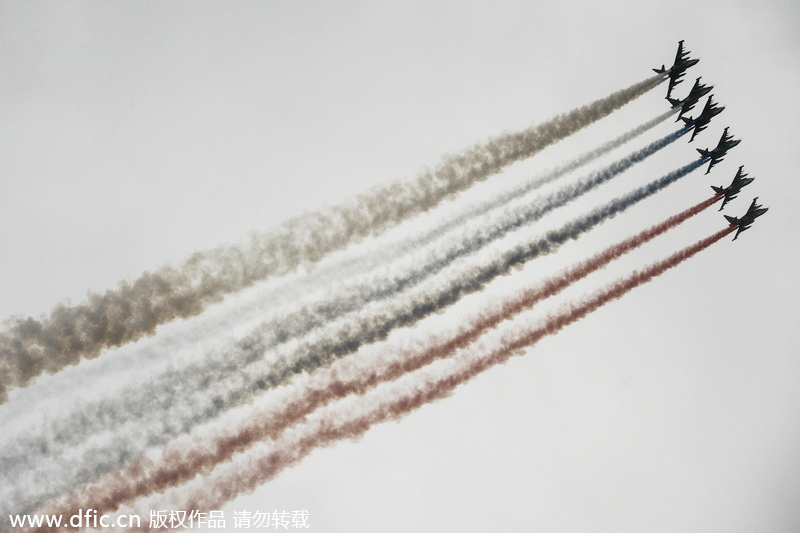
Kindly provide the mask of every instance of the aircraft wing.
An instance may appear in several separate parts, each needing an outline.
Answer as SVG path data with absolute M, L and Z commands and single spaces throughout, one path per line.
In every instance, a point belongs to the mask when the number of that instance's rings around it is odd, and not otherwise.
M 669 83 L 667 86 L 667 98 L 668 100 L 671 94 L 672 96 L 672 91 L 678 83 L 679 82 L 675 81 L 675 77 L 672 73 L 669 76 Z
M 727 202 L 728 202 L 736 197 L 736 194 L 730 194 L 730 188 L 726 188 L 714 186 L 710 186 L 718 197 L 722 197 L 723 200 L 719 209 L 719 211 L 722 211 Z
M 723 134 L 719 142 L 719 146 L 723 146 L 729 143 L 733 140 L 733 135 L 728 132 L 729 128 L 727 126 L 724 130 Z
M 676 85 L 680 83 L 679 74 L 676 75 L 674 71 L 672 71 L 669 76 L 669 80 L 667 94 L 667 99 L 669 99 L 672 91 Z
M 674 63 L 674 65 L 678 65 L 680 61 L 682 61 L 684 58 L 683 44 L 683 40 L 679 41 L 679 42 Z
M 739 191 L 740 189 L 746 186 L 754 180 L 754 178 L 748 177 L 748 173 L 743 171 L 743 165 L 741 165 L 738 170 L 731 184 L 732 187 L 736 187 Z
M 710 158 L 709 166 L 705 174 L 708 174 L 713 168 L 715 166 L 719 163 L 724 160 L 724 154 L 725 156 L 724 152 L 722 155 L 711 155 L 711 160 Z

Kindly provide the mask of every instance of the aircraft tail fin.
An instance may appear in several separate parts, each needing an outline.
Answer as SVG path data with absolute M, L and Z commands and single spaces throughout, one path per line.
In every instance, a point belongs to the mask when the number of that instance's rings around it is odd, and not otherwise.
M 654 67 L 653 71 L 659 74 L 667 73 L 666 72 L 665 65 L 662 65 L 661 69 L 655 68 Z
M 727 215 L 723 215 L 728 222 L 733 225 L 737 224 L 739 223 L 739 219 L 736 217 Z
M 725 188 L 721 187 L 711 186 L 711 187 L 714 191 L 716 195 L 716 199 L 722 197 L 725 193 L 726 192 Z M 725 205 L 728 200 L 727 196 L 723 201 L 718 211 L 722 211 Z
M 710 154 L 709 150 L 705 149 L 696 149 L 699 154 L 700 154 L 702 158 L 706 158 L 710 156 Z

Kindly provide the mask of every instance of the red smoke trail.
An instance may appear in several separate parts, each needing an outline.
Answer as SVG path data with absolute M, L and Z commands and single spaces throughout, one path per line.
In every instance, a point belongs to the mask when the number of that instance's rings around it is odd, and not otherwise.
M 446 159 L 435 170 L 426 172 L 411 181 L 396 181 L 362 194 L 339 205 L 293 218 L 269 232 L 256 236 L 248 247 L 231 246 L 194 254 L 179 267 L 165 267 L 143 275 L 132 283 L 121 282 L 118 289 L 90 295 L 88 302 L 74 306 L 59 305 L 44 319 L 12 317 L 11 327 L 0 336 L 0 404 L 5 403 L 10 389 L 28 386 L 38 375 L 57 372 L 84 359 L 96 358 L 105 348 L 122 345 L 153 334 L 160 324 L 197 315 L 227 294 L 249 287 L 259 280 L 293 271 L 302 264 L 315 264 L 327 255 L 370 236 L 374 236 L 415 215 L 432 209 L 449 197 L 487 179 L 513 163 L 530 157 L 552 144 L 599 120 L 662 83 L 666 77 L 657 75 L 603 98 L 521 131 L 503 134 Z
M 465 358 L 455 370 L 442 376 L 426 378 L 411 391 L 379 403 L 367 412 L 342 422 L 341 417 L 317 419 L 307 427 L 298 438 L 278 440 L 271 451 L 265 455 L 251 459 L 245 464 L 229 463 L 203 480 L 187 494 L 175 494 L 183 500 L 177 509 L 215 509 L 242 493 L 253 489 L 274 477 L 284 469 L 295 464 L 315 449 L 345 438 L 351 439 L 359 437 L 374 424 L 397 419 L 429 402 L 449 395 L 454 389 L 492 366 L 506 362 L 512 355 L 518 355 L 544 337 L 555 333 L 605 304 L 622 296 L 632 289 L 655 278 L 667 270 L 676 266 L 735 230 L 736 226 L 730 226 L 668 257 L 609 285 L 604 289 L 584 301 L 568 307 L 566 311 L 552 316 L 538 327 L 508 335 L 501 340 L 501 345 L 483 358 Z M 145 526 L 142 531 L 150 531 Z
M 439 358 L 450 356 L 458 349 L 466 346 L 487 331 L 541 300 L 551 296 L 631 250 L 674 227 L 709 207 L 721 197 L 714 196 L 632 237 L 613 246 L 538 286 L 530 289 L 484 313 L 449 339 L 430 339 L 428 348 L 412 353 L 389 354 L 367 371 L 356 369 L 344 359 L 333 372 L 325 370 L 313 376 L 305 388 L 294 391 L 294 399 L 268 410 L 253 415 L 244 425 L 233 432 L 223 434 L 190 448 L 173 445 L 164 450 L 158 464 L 144 459 L 121 472 L 109 475 L 69 498 L 50 507 L 46 513 L 70 515 L 82 508 L 92 508 L 101 513 L 113 511 L 123 502 L 157 492 L 192 479 L 198 472 L 204 473 L 261 440 L 277 437 L 284 430 L 321 406 L 352 393 L 362 393 L 382 382 L 393 380 L 408 372 L 416 370 Z

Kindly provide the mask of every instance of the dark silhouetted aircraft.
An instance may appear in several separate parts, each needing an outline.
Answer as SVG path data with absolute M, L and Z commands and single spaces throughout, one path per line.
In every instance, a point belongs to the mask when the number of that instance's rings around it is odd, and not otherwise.
M 721 206 L 719 210 L 721 211 L 724 207 L 726 203 L 735 198 L 736 198 L 741 189 L 753 181 L 755 178 L 749 178 L 747 173 L 743 172 L 743 166 L 740 166 L 732 182 L 729 186 L 724 188 L 720 186 L 720 187 L 711 186 L 714 191 L 719 195 L 725 195 Z
M 695 138 L 696 134 L 706 129 L 712 118 L 723 111 L 726 107 L 719 107 L 713 100 L 713 95 L 710 95 L 701 113 L 695 118 L 682 117 L 682 120 L 691 128 L 695 128 L 689 141 L 690 142 Z
M 756 218 L 764 214 L 769 208 L 764 208 L 756 203 L 759 198 L 754 198 L 752 203 L 745 214 L 740 218 L 724 215 L 731 225 L 737 225 L 738 229 L 733 240 L 737 239 L 740 233 L 744 231 L 750 227 Z
M 681 78 L 685 75 L 685 71 L 690 67 L 697 63 L 700 59 L 689 59 L 688 55 L 689 52 L 683 50 L 683 39 L 679 43 L 674 63 L 669 69 L 665 68 L 665 65 L 662 65 L 661 69 L 653 69 L 655 73 L 664 74 L 668 74 L 669 82 L 667 94 L 667 98 L 669 98 L 674 87 L 682 81 Z
M 682 100 L 670 98 L 667 98 L 673 107 L 680 106 L 680 111 L 676 120 L 676 122 L 681 119 L 683 114 L 687 113 L 694 108 L 695 104 L 699 102 L 700 98 L 709 93 L 713 88 L 713 86 L 707 86 L 700 83 L 700 77 L 698 77 L 695 82 L 687 97 Z
M 742 140 L 734 140 L 732 135 L 728 135 L 728 127 L 726 127 L 719 141 L 717 146 L 712 149 L 697 149 L 702 158 L 709 158 L 710 160 L 709 167 L 705 174 L 708 174 L 713 167 L 718 163 L 722 161 L 728 150 L 739 144 Z

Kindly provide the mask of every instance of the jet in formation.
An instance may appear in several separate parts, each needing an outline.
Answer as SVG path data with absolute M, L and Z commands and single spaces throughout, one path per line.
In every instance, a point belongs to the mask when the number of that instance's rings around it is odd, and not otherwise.
M 719 107 L 713 100 L 713 95 L 710 95 L 702 111 L 696 118 L 686 117 L 681 117 L 686 124 L 688 128 L 693 128 L 694 130 L 690 139 L 689 142 L 692 142 L 696 135 L 706 129 L 712 118 L 722 112 L 726 107 Z
M 734 140 L 732 135 L 728 135 L 728 127 L 726 127 L 716 147 L 712 149 L 697 149 L 702 158 L 710 160 L 708 169 L 705 174 L 708 174 L 714 166 L 722 160 L 729 150 L 739 144 L 742 140 Z
M 673 64 L 668 70 L 664 65 L 659 69 L 652 69 L 659 74 L 668 74 L 669 82 L 667 94 L 667 98 L 670 98 L 672 91 L 677 84 L 681 83 L 681 79 L 685 74 L 686 70 L 697 63 L 700 59 L 691 59 L 688 57 L 689 51 L 684 51 L 683 44 L 683 39 L 679 43 L 675 59 Z
M 764 214 L 769 209 L 757 204 L 758 197 L 754 198 L 752 203 L 745 214 L 741 217 L 734 217 L 726 215 L 723 215 L 731 225 L 736 225 L 738 228 L 733 240 L 737 239 L 740 233 L 744 231 L 750 227 L 756 218 Z
M 680 106 L 680 110 L 676 119 L 676 122 L 680 120 L 682 116 L 692 110 L 702 97 L 709 93 L 713 88 L 713 86 L 708 86 L 700 83 L 700 77 L 698 77 L 695 82 L 687 97 L 682 100 L 671 98 L 666 98 L 674 108 Z
M 743 171 L 743 165 L 739 167 L 739 168 L 733 180 L 729 186 L 724 188 L 722 187 L 710 186 L 718 195 L 725 195 L 720 209 L 720 211 L 724 208 L 725 204 L 731 200 L 736 198 L 741 189 L 753 181 L 755 178 L 747 177 L 747 173 Z

